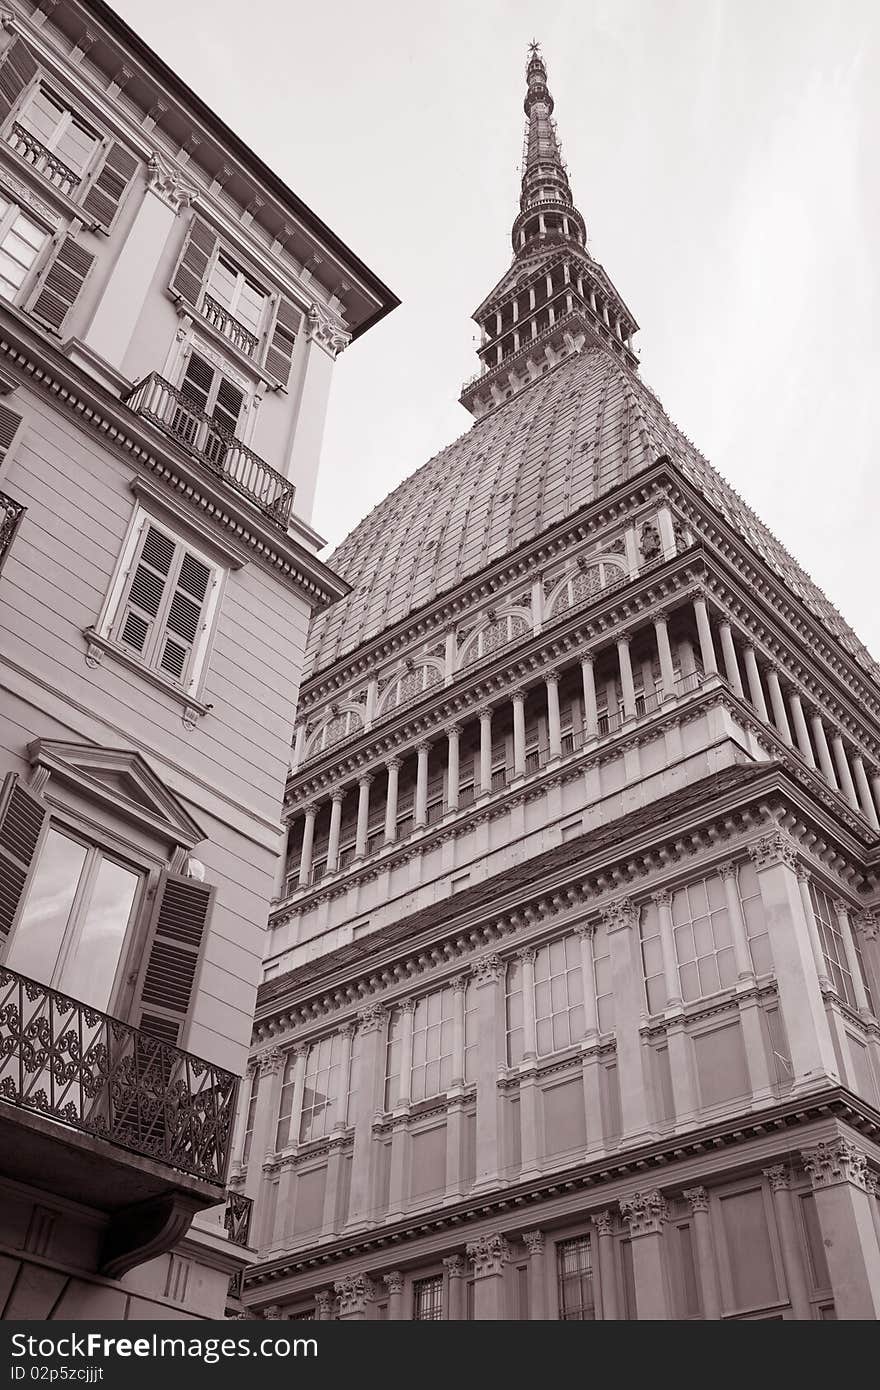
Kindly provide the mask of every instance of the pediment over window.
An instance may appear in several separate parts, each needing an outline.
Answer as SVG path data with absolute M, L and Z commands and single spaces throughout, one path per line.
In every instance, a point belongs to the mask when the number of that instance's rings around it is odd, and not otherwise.
M 189 851 L 206 838 L 205 832 L 188 812 L 181 801 L 158 776 L 143 757 L 136 751 L 38 739 L 29 744 L 28 755 L 40 786 L 44 788 L 49 778 L 77 788 L 82 795 L 99 803 L 156 835 L 170 846 L 181 846 Z

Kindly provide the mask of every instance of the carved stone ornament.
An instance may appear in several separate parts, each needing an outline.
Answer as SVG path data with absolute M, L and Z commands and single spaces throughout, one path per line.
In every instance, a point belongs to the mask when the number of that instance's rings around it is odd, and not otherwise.
M 473 1263 L 475 1277 L 479 1278 L 501 1274 L 509 1254 L 509 1247 L 507 1241 L 499 1233 L 480 1237 L 466 1246 L 467 1257 Z
M 336 1292 L 339 1297 L 340 1315 L 344 1316 L 364 1312 L 366 1303 L 373 1293 L 372 1283 L 367 1275 L 348 1275 L 335 1282 L 334 1287 Z
M 404 1288 L 404 1279 L 403 1274 L 399 1271 L 394 1271 L 383 1276 L 383 1281 L 390 1296 L 402 1295 Z
M 266 1320 L 282 1320 L 282 1312 L 279 1305 L 267 1305 L 263 1310 L 263 1318 Z
M 875 913 L 870 910 L 866 910 L 852 917 L 852 925 L 855 931 L 866 941 L 876 941 L 878 937 L 878 922 Z
M 708 1195 L 705 1188 L 701 1185 L 682 1191 L 682 1196 L 690 1205 L 692 1212 L 707 1212 L 709 1205 Z
M 197 188 L 185 179 L 179 168 L 158 151 L 154 151 L 151 155 L 148 164 L 148 188 L 158 196 L 176 214 L 194 202 L 198 192 Z
M 261 1054 L 257 1059 L 260 1071 L 262 1075 L 268 1075 L 275 1074 L 282 1068 L 284 1060 L 284 1054 L 280 1049 L 274 1048 Z
M 467 1272 L 467 1264 L 465 1258 L 459 1255 L 454 1255 L 444 1258 L 442 1262 L 450 1279 L 455 1278 L 462 1278 L 466 1276 Z
M 317 343 L 334 358 L 349 345 L 352 336 L 344 327 L 342 322 L 317 303 L 313 303 L 310 307 L 307 316 L 307 338 Z
M 595 1214 L 591 1217 L 592 1223 L 595 1227 L 599 1236 L 612 1236 L 614 1232 L 614 1220 L 613 1213 L 607 1209 L 603 1211 Z
M 93 669 L 101 665 L 104 653 L 104 649 L 95 643 L 89 642 L 87 646 L 85 658 L 86 664 Z
M 759 870 L 779 864 L 783 864 L 791 868 L 796 867 L 798 848 L 794 840 L 780 830 L 775 830 L 749 847 L 749 855 Z
M 473 965 L 473 975 L 477 986 L 496 982 L 503 977 L 504 963 L 499 955 L 492 953 L 476 960 Z
M 377 1003 L 370 1003 L 361 1007 L 358 1012 L 358 1029 L 361 1034 L 367 1034 L 378 1030 L 384 1022 L 386 1010 L 384 1005 Z
M 668 1220 L 669 1215 L 667 1202 L 658 1188 L 644 1192 L 636 1193 L 630 1197 L 623 1199 L 619 1203 L 621 1214 L 629 1226 L 631 1236 L 635 1237 L 647 1234 L 656 1234 L 661 1231 L 663 1223 Z
M 625 897 L 610 902 L 600 909 L 601 920 L 609 933 L 627 929 L 637 929 L 639 922 L 639 909 L 629 898 Z
M 544 1254 L 545 1244 L 545 1237 L 543 1232 L 539 1230 L 528 1231 L 522 1234 L 522 1241 L 530 1256 L 537 1256 Z
M 336 1315 L 336 1299 L 334 1293 L 329 1290 L 323 1290 L 316 1293 L 315 1297 L 316 1315 L 316 1320 L 332 1320 Z
M 661 553 L 662 548 L 659 530 L 653 522 L 645 522 L 641 529 L 639 537 L 639 546 L 643 560 L 647 562 L 656 559 Z
M 865 1191 L 867 1163 L 865 1153 L 846 1137 L 840 1137 L 829 1142 L 823 1142 L 801 1151 L 801 1157 L 814 1189 L 826 1188 L 848 1181 Z
M 776 1164 L 762 1170 L 763 1174 L 767 1179 L 773 1192 L 789 1190 L 791 1185 L 791 1171 L 787 1164 Z

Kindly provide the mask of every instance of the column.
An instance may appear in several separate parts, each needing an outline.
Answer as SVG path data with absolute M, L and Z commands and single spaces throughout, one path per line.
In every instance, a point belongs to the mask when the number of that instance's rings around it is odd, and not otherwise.
M 500 1115 L 497 1082 L 498 1065 L 505 1058 L 504 963 L 497 954 L 492 953 L 476 959 L 473 969 L 473 986 L 476 998 L 476 1024 L 481 1046 L 477 1049 L 476 1104 L 476 1157 L 475 1188 L 493 1187 L 496 1183 L 500 1157 Z
M 676 692 L 674 667 L 668 631 L 668 619 L 666 614 L 661 614 L 654 618 L 654 627 L 661 673 L 661 684 L 664 699 L 674 698 Z
M 808 1288 L 803 1263 L 790 1190 L 791 1174 L 787 1164 L 776 1164 L 762 1170 L 771 1187 L 788 1293 L 793 1313 L 797 1320 L 811 1320 L 811 1309 Z
M 535 951 L 531 947 L 517 952 L 521 967 L 523 1010 L 524 1055 L 520 1065 L 519 1116 L 521 1135 L 521 1179 L 526 1180 L 538 1175 L 540 1170 L 538 1163 L 539 1139 L 538 1097 L 535 1072 L 537 1042 L 536 1033 L 534 971 Z
M 334 1288 L 339 1300 L 339 1320 L 365 1320 L 367 1315 L 367 1303 L 373 1294 L 372 1281 L 365 1275 L 348 1275 L 335 1282 Z
M 626 897 L 611 901 L 601 912 L 608 933 L 615 1004 L 615 1028 L 623 1139 L 631 1143 L 655 1137 L 649 1121 L 647 1102 L 650 1080 L 646 1073 L 646 1061 L 639 1029 L 646 1012 L 639 935 L 639 908 Z
M 343 1146 L 347 1140 L 346 1125 L 339 1121 L 327 1139 L 328 1154 L 321 1231 L 321 1237 L 332 1237 L 338 1235 L 344 1217 L 340 1215 L 343 1166 Z
M 691 1206 L 695 1253 L 703 1316 L 704 1320 L 719 1320 L 721 1316 L 721 1303 L 716 1260 L 712 1236 L 708 1194 L 705 1187 L 699 1186 L 683 1191 L 682 1196 Z
M 303 1043 L 295 1046 L 292 1050 L 294 1061 L 293 1091 L 291 1105 L 288 1144 L 298 1143 L 302 1114 L 308 1049 L 308 1045 Z
M 406 1205 L 407 1183 L 410 1164 L 411 1144 L 408 1114 L 410 1104 L 413 1043 L 413 1018 L 415 1003 L 411 998 L 398 1004 L 401 1020 L 400 1055 L 400 1071 L 397 1097 L 389 1097 L 391 1106 L 397 1116 L 393 1124 L 391 1145 L 388 1206 L 387 1215 L 391 1217 L 402 1215 Z
M 865 1173 L 866 1183 L 866 1189 L 869 1199 L 869 1204 L 879 1246 L 880 1244 L 880 1203 L 877 1198 L 880 1194 L 880 1175 L 867 1168 Z
M 761 718 L 765 721 L 770 721 L 760 677 L 760 673 L 755 651 L 753 644 L 747 644 L 744 649 L 744 658 L 751 703 Z
M 863 813 L 875 829 L 880 829 L 880 822 L 872 799 L 870 786 L 864 765 L 863 757 L 857 753 L 852 759 L 852 763 L 858 794 L 859 802 Z
M 448 1320 L 461 1321 L 466 1320 L 465 1278 L 467 1271 L 466 1260 L 460 1255 L 453 1255 L 443 1259 L 443 1265 L 447 1276 L 448 1298 Z
M 718 670 L 707 607 L 705 598 L 699 594 L 693 598 L 693 605 L 695 616 L 704 671 L 706 675 L 716 674 Z
M 617 640 L 617 648 L 619 663 L 623 709 L 625 719 L 635 718 L 636 710 L 635 691 L 631 660 L 629 638 L 622 637 Z
M 534 1230 L 523 1233 L 522 1239 L 528 1253 L 529 1320 L 547 1320 L 546 1299 L 545 1237 L 542 1231 Z
M 338 868 L 340 830 L 342 805 L 345 795 L 344 790 L 336 788 L 332 793 L 331 800 L 331 816 L 326 866 L 328 873 L 334 873 Z
M 769 936 L 780 1004 L 790 1046 L 795 1091 L 829 1084 L 841 1084 L 821 992 L 799 885 L 795 873 L 797 851 L 795 843 L 778 828 L 750 847 L 749 853 L 755 863 Z
M 598 711 L 594 669 L 594 655 L 589 653 L 582 658 L 581 664 L 584 699 L 584 736 L 586 741 L 597 738 L 598 733 Z
M 399 787 L 399 773 L 402 763 L 401 758 L 392 758 L 386 763 L 387 775 L 388 776 L 384 827 L 384 843 L 389 844 L 395 843 L 397 838 L 397 822 Z
M 313 856 L 314 833 L 317 810 L 315 804 L 311 803 L 304 808 L 304 826 L 300 865 L 298 882 L 301 887 L 308 886 L 311 881 Z
M 861 1014 L 866 1015 L 870 1013 L 869 1005 L 860 963 L 856 951 L 850 919 L 848 905 L 841 899 L 836 899 L 833 904 L 843 942 L 847 965 L 851 975 L 857 1008 Z
M 355 857 L 360 860 L 367 855 L 369 817 L 370 788 L 374 777 L 370 774 L 365 774 L 358 779 L 358 802 L 356 832 Z
M 518 778 L 525 775 L 526 760 L 524 707 L 526 695 L 523 690 L 515 690 L 512 694 L 514 745 L 514 776 Z
M 762 1025 L 762 1012 L 753 990 L 755 975 L 749 947 L 747 929 L 738 889 L 737 869 L 735 863 L 729 861 L 719 866 L 718 872 L 723 882 L 737 969 L 738 982 L 741 992 L 739 998 L 739 1013 L 749 1081 L 754 1103 L 766 1103 L 774 1099 L 772 1087 L 773 1082 L 764 1041 L 764 1031 Z
M 754 979 L 754 973 L 748 941 L 747 931 L 739 895 L 736 866 L 731 860 L 719 866 L 718 872 L 723 881 L 737 969 L 738 979 L 745 981 Z
M 782 690 L 776 668 L 770 667 L 767 672 L 767 680 L 771 703 L 774 724 L 785 743 L 792 746 L 792 740 Z
M 561 726 L 558 685 L 559 681 L 559 673 L 555 671 L 550 671 L 545 676 L 547 703 L 549 755 L 550 760 L 558 760 L 561 756 Z
M 739 671 L 734 641 L 730 621 L 724 618 L 719 625 L 720 636 L 726 679 L 737 696 L 744 699 L 744 692 Z
M 789 704 L 798 748 L 804 758 L 811 767 L 816 767 L 816 761 L 813 753 L 806 721 L 800 696 L 796 691 L 792 690 L 789 695 Z
M 369 1226 L 373 1218 L 373 1142 L 372 1127 L 374 1114 L 381 1107 L 380 1096 L 384 1085 L 386 1050 L 386 1011 L 383 1005 L 371 1003 L 361 1007 L 358 1014 L 359 1054 L 359 1084 L 352 1097 L 354 1139 L 348 1227 L 358 1229 Z
M 316 1312 L 316 1320 L 335 1320 L 337 1316 L 335 1294 L 331 1289 L 318 1291 L 315 1296 Z
M 872 1199 L 867 1190 L 867 1165 L 865 1155 L 857 1145 L 844 1135 L 801 1151 L 802 1160 L 811 1179 L 834 1297 L 837 1320 L 880 1320 L 880 1248 L 869 1204 Z
M 447 797 L 446 808 L 447 812 L 454 812 L 458 810 L 459 802 L 459 788 L 460 782 L 459 761 L 461 725 L 453 724 L 446 729 L 448 745 L 447 770 Z
M 491 708 L 480 709 L 479 717 L 480 723 L 480 795 L 490 795 L 492 788 L 492 712 Z
M 825 779 L 832 788 L 837 789 L 837 782 L 824 727 L 824 723 L 819 713 L 815 712 L 811 717 L 810 722 L 818 755 L 820 768 Z
M 584 1101 L 588 1150 L 602 1147 L 604 1140 L 602 1127 L 600 1062 L 598 1052 L 599 1031 L 593 960 L 593 926 L 585 924 L 575 927 L 575 934 L 580 938 L 582 980 L 585 1020 L 583 1071 Z
M 843 741 L 839 733 L 835 732 L 832 737 L 832 746 L 841 790 L 846 798 L 856 810 L 860 808 Z
M 617 1292 L 617 1281 L 614 1254 L 613 1215 L 609 1209 L 592 1216 L 591 1221 L 596 1236 L 600 1299 L 602 1320 L 618 1320 L 619 1316 Z
M 635 1193 L 619 1202 L 620 1211 L 630 1230 L 637 1319 L 641 1321 L 656 1320 L 669 1320 L 672 1316 L 668 1293 L 663 1247 L 663 1225 L 668 1219 L 668 1207 L 658 1188 L 647 1191 Z
M 413 1046 L 413 1026 L 415 1003 L 411 998 L 399 1002 L 398 1007 L 401 1018 L 400 1074 L 398 1084 L 398 1096 L 392 1099 L 392 1107 L 409 1106 L 411 1098 L 411 1081 Z
M 253 1200 L 254 1208 L 251 1228 L 254 1244 L 264 1241 L 265 1209 L 267 1186 L 263 1172 L 264 1162 L 275 1146 L 275 1131 L 279 1107 L 284 1055 L 280 1049 L 273 1048 L 260 1054 L 257 1060 L 260 1076 L 244 1191 Z
M 388 1293 L 388 1320 L 403 1320 L 405 1316 L 404 1307 L 404 1276 L 399 1270 L 381 1276 Z
M 500 1234 L 481 1236 L 466 1246 L 467 1256 L 474 1266 L 474 1319 L 478 1321 L 485 1320 L 503 1320 L 506 1315 L 504 1292 L 504 1266 L 508 1260 L 509 1248 L 505 1239 Z
M 664 972 L 664 977 L 667 1007 L 681 1005 L 682 1001 L 675 946 L 671 906 L 671 894 L 667 889 L 652 893 L 652 900 L 657 904 Z
M 826 962 L 809 890 L 810 872 L 804 865 L 797 863 L 796 871 L 804 918 L 807 924 L 810 943 L 819 982 L 821 988 L 831 990 L 832 984 L 827 972 L 828 968 Z
M 424 827 L 427 823 L 427 793 L 428 771 L 428 759 L 431 746 L 429 742 L 423 742 L 417 745 L 417 780 L 415 802 L 415 812 L 414 823 L 416 827 Z
M 871 778 L 871 783 L 874 801 L 876 807 L 879 813 L 880 811 L 880 774 L 874 773 Z

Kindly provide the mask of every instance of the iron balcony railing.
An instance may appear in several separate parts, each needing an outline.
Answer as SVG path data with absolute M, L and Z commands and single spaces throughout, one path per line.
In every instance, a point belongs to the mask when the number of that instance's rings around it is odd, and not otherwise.
M 224 1215 L 224 1225 L 228 1235 L 229 1242 L 238 1246 L 246 1247 L 249 1243 L 253 1208 L 253 1202 L 251 1198 L 242 1193 L 235 1191 L 230 1191 L 227 1195 L 226 1207 Z
M 3 966 L 0 970 L 0 1100 L 44 1116 L 215 1185 L 225 1184 L 239 1080 L 232 1074 Z
M 230 485 L 256 505 L 270 519 L 285 530 L 291 513 L 295 488 L 292 483 L 268 464 L 157 373 L 152 373 L 137 384 L 125 399 L 131 409 L 177 439 Z
M 203 297 L 201 312 L 208 322 L 237 348 L 248 356 L 254 356 L 259 346 L 259 339 L 214 298 L 206 293 Z
M 19 524 L 26 509 L 24 505 L 9 497 L 4 493 L 0 491 L 0 569 L 2 567 L 5 557 L 10 548 Z
M 18 123 L 13 123 L 8 138 L 10 144 L 19 154 L 51 183 L 63 193 L 69 196 L 73 195 L 81 183 L 81 177 L 71 169 L 41 143 L 38 138 Z

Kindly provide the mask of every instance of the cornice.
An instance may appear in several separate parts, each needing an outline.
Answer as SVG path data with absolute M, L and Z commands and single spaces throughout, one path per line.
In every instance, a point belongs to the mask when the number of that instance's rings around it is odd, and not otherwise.
M 453 1232 L 456 1245 L 467 1241 L 466 1230 L 487 1219 L 501 1220 L 513 1232 L 534 1219 L 526 1213 L 543 1202 L 569 1194 L 581 1196 L 580 1211 L 591 1209 L 591 1190 L 595 1190 L 596 1211 L 606 1206 L 609 1183 L 636 1179 L 641 1186 L 659 1185 L 671 1194 L 681 1192 L 671 1165 L 712 1153 L 719 1161 L 723 1152 L 746 1170 L 750 1164 L 743 1151 L 750 1142 L 767 1138 L 778 1139 L 786 1152 L 796 1145 L 798 1132 L 819 1121 L 845 1125 L 875 1143 L 880 1139 L 880 1111 L 842 1087 L 833 1087 L 757 1111 L 745 1113 L 586 1162 L 580 1162 L 482 1196 L 470 1194 L 455 1203 L 407 1217 L 253 1265 L 245 1274 L 246 1289 L 254 1296 L 275 1283 L 348 1260 L 371 1256 L 381 1259 L 384 1251 L 393 1251 L 397 1261 L 402 1248 L 434 1233 Z M 766 1164 L 766 1157 L 755 1155 L 755 1172 Z

